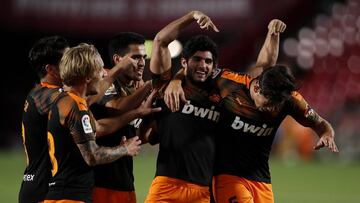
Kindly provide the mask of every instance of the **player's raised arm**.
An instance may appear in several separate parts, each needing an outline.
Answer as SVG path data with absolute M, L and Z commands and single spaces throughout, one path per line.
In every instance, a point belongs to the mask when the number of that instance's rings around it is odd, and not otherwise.
M 272 19 L 274 20 L 271 20 L 268 26 L 268 30 L 265 41 L 261 49 L 257 59 L 256 65 L 249 70 L 248 73 L 250 76 L 254 78 L 261 74 L 264 68 L 267 68 L 272 66 L 275 65 L 278 58 L 279 46 L 280 34 L 284 32 L 286 28 L 286 24 L 280 20 L 276 19 Z
M 153 46 L 152 51 L 152 57 L 150 63 L 150 69 L 152 73 L 157 74 L 161 74 L 165 72 L 171 68 L 171 59 L 170 52 L 168 48 L 169 44 L 178 37 L 179 33 L 189 25 L 195 21 L 197 22 L 201 29 L 212 29 L 217 32 L 219 31 L 209 17 L 199 11 L 191 11 L 191 12 L 172 22 L 159 31 L 155 37 Z
M 199 11 L 191 11 L 189 13 L 165 26 L 162 30 L 158 32 L 154 40 L 152 55 L 152 58 L 150 64 L 150 69 L 152 73 L 157 74 L 161 74 L 171 69 L 171 58 L 168 46 L 172 41 L 176 39 L 181 31 L 189 25 L 195 21 L 201 29 L 211 29 L 218 33 L 219 31 L 218 29 L 209 17 L 203 13 Z M 181 88 L 176 89 L 171 87 L 177 87 L 171 84 L 170 88 L 171 89 L 167 88 L 164 95 L 164 100 L 167 105 L 173 112 L 178 110 L 180 105 L 180 100 L 186 102 L 185 96 Z M 177 74 L 175 79 L 180 86 L 181 84 L 181 79 L 185 76 L 185 72 L 183 69 Z

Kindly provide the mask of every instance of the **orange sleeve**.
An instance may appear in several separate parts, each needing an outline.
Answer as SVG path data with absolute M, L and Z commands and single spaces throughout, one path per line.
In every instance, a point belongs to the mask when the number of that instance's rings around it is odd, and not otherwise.
M 77 144 L 86 142 L 90 140 L 95 140 L 95 130 L 94 119 L 92 115 L 88 110 L 88 108 L 84 99 L 77 96 L 71 93 L 68 93 L 71 98 L 64 101 L 61 105 L 66 108 L 61 108 L 66 110 L 61 112 L 59 107 L 60 116 L 64 121 L 65 126 L 69 129 L 75 143 Z
M 246 85 L 249 89 L 250 83 L 252 79 L 249 75 L 245 74 L 238 73 L 230 70 L 225 69 L 222 73 L 220 77 L 226 79 L 230 80 L 237 83 Z
M 310 106 L 299 92 L 295 91 L 292 95 L 291 102 L 291 107 L 289 111 L 289 115 L 290 115 L 298 122 L 302 125 L 308 127 L 314 125 L 318 120 L 319 116 L 315 111 L 314 109 L 310 107 Z

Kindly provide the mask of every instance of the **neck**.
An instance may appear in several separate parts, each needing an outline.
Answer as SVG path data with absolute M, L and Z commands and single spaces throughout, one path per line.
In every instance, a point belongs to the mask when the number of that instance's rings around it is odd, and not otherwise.
M 206 86 L 206 81 L 204 82 L 195 82 L 189 78 L 187 77 L 185 77 L 185 81 L 187 85 L 193 88 L 200 90 L 206 90 L 205 84 Z
M 80 85 L 67 86 L 66 89 L 66 90 L 82 98 L 86 99 L 87 95 L 86 94 L 86 84 L 82 84 Z
M 128 86 L 132 84 L 133 80 L 132 80 L 124 75 L 125 74 L 121 74 L 115 79 L 122 85 Z
M 51 85 L 62 86 L 62 84 L 61 80 L 54 77 L 48 74 L 44 77 L 40 79 L 42 80 L 39 81 L 47 83 Z

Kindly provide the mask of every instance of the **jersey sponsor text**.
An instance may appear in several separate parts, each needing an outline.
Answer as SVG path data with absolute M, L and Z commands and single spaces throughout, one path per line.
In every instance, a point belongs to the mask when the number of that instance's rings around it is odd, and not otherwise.
M 216 106 L 212 106 L 210 109 L 206 108 L 198 107 L 193 105 L 189 102 L 188 104 L 185 104 L 182 110 L 182 113 L 187 114 L 193 114 L 198 117 L 205 118 L 216 122 L 219 120 L 220 114 L 218 111 L 214 111 L 215 107 Z
M 237 130 L 241 130 L 245 133 L 249 133 L 253 134 L 257 136 L 270 136 L 274 128 L 272 127 L 268 127 L 266 126 L 268 125 L 264 124 L 260 127 L 261 126 L 256 126 L 245 122 L 241 120 L 242 119 L 238 116 L 236 116 L 231 126 L 233 129 Z

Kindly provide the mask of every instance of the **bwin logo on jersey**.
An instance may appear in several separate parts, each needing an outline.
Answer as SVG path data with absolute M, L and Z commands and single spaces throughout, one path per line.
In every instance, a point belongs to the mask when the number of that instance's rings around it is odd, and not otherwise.
M 241 128 L 244 133 L 251 133 L 256 135 L 257 136 L 270 136 L 274 128 L 272 127 L 267 128 L 267 125 L 265 124 L 262 125 L 262 127 L 252 125 L 241 120 L 240 117 L 236 116 L 231 126 L 233 129 L 237 130 L 241 130 Z
M 193 114 L 198 117 L 205 118 L 216 122 L 219 120 L 220 114 L 218 111 L 214 111 L 215 107 L 213 106 L 212 105 L 211 109 L 204 108 L 198 107 L 193 105 L 189 103 L 185 104 L 182 110 L 182 113 L 187 114 Z

